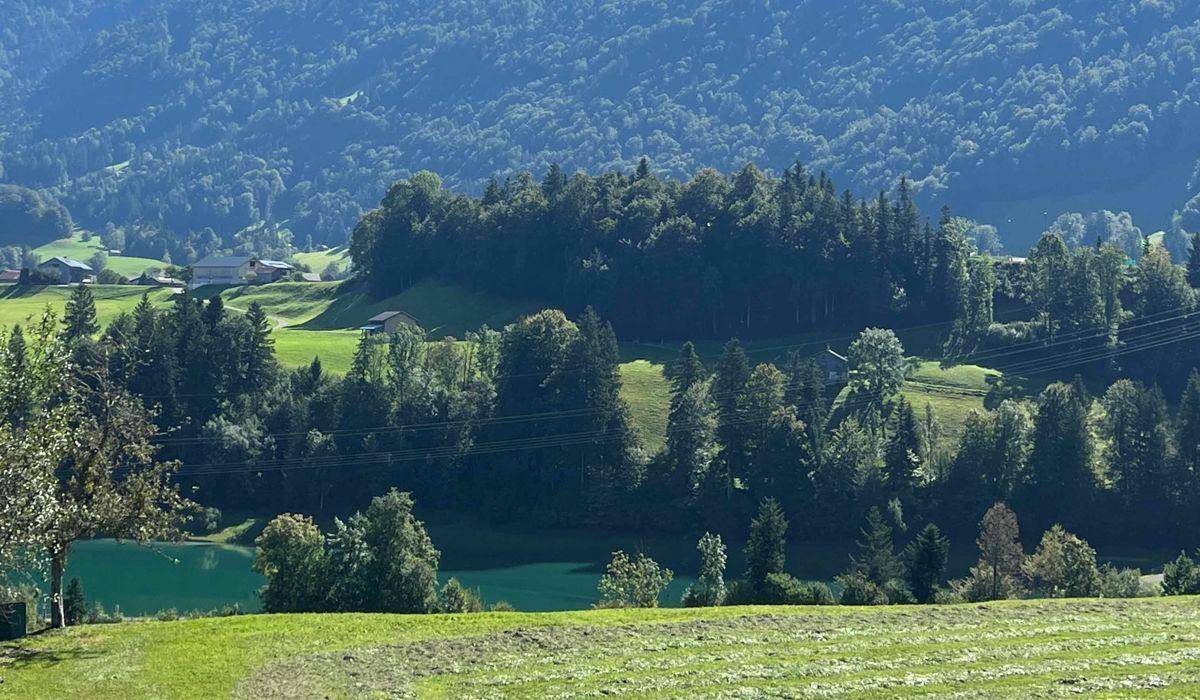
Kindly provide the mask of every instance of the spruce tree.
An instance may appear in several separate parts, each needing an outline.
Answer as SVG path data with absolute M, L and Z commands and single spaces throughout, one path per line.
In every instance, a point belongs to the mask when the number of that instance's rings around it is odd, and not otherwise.
M 722 356 L 717 365 L 712 384 L 712 396 L 718 408 L 717 436 L 721 446 L 721 456 L 731 477 L 744 474 L 745 451 L 745 432 L 740 420 L 739 405 L 751 373 L 749 362 L 739 341 L 733 338 L 726 345 Z
M 68 342 L 83 339 L 89 339 L 99 330 L 94 299 L 90 286 L 82 283 L 74 287 L 66 305 L 64 317 L 64 336 Z
M 274 341 L 271 337 L 271 324 L 262 306 L 257 302 L 252 302 L 246 314 L 246 319 L 249 325 L 249 332 L 243 354 L 245 385 L 242 393 L 253 393 L 265 388 L 274 370 Z
M 1187 266 L 1187 280 L 1190 286 L 1195 289 L 1200 289 L 1200 232 L 1192 233 L 1189 256 Z
M 883 587 L 895 579 L 899 578 L 902 572 L 902 564 L 894 552 L 893 531 L 879 507 L 872 507 L 868 514 L 866 527 L 860 531 L 860 538 L 857 542 L 858 554 L 851 557 L 853 571 L 862 575 L 877 586 Z
M 906 577 L 910 590 L 919 603 L 929 603 L 933 602 L 938 586 L 942 580 L 947 564 L 949 552 L 949 541 L 937 526 L 930 522 L 906 548 L 904 556 L 906 563 Z
M 686 341 L 680 349 L 678 357 L 668 366 L 667 377 L 671 387 L 673 401 L 684 394 L 695 385 L 704 381 L 706 377 L 706 371 L 692 341 Z
M 1039 397 L 1029 464 L 1029 481 L 1027 485 L 1027 497 L 1039 526 L 1048 527 L 1053 520 L 1061 520 L 1072 526 L 1076 525 L 1080 516 L 1091 502 L 1096 487 L 1093 461 L 1095 452 L 1094 441 L 1088 419 L 1089 404 L 1081 394 L 1085 390 L 1069 384 L 1055 383 L 1046 388 Z M 1064 502 L 1063 494 L 1071 494 Z
M 899 399 L 894 413 L 893 426 L 887 448 L 885 464 L 886 485 L 893 496 L 905 497 L 909 496 L 917 484 L 921 461 L 922 449 L 919 430 L 915 414 L 910 403 L 903 396 Z
M 788 523 L 780 506 L 773 498 L 762 499 L 756 518 L 752 519 L 749 537 L 746 544 L 745 553 L 747 564 L 747 581 L 755 592 L 764 590 L 768 575 L 783 573 L 786 560 L 786 534 Z

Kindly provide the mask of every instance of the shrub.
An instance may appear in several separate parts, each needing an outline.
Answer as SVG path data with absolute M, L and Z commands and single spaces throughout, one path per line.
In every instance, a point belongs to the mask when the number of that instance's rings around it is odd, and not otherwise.
M 1024 589 L 1018 579 L 1014 576 L 1004 574 L 996 575 L 990 564 L 981 560 L 975 567 L 971 567 L 970 573 L 966 578 L 951 581 L 951 589 L 947 599 L 954 602 L 983 602 L 991 600 L 1018 598 L 1024 593 Z
M 783 573 L 768 574 L 762 588 L 758 602 L 766 604 L 793 605 L 802 605 L 807 604 L 807 599 L 808 590 L 806 585 L 789 574 Z
M 1182 551 L 1178 558 L 1164 566 L 1162 588 L 1163 595 L 1191 595 L 1200 594 L 1200 569 L 1194 560 Z
M 76 577 L 71 579 L 64 593 L 63 602 L 64 617 L 68 626 L 83 624 L 87 616 L 87 603 L 81 580 Z
M 889 602 L 886 592 L 861 572 L 853 571 L 836 577 L 843 588 L 839 603 L 843 605 L 885 605 Z
M 822 582 L 812 582 L 806 588 L 805 596 L 806 598 L 805 604 L 810 605 L 835 605 L 836 601 L 831 590 L 828 585 Z
M 1088 597 L 1098 595 L 1099 577 L 1094 549 L 1079 537 L 1067 531 L 1059 524 L 1045 532 L 1036 552 L 1027 560 L 1025 568 L 1029 577 L 1035 581 L 1041 591 L 1051 597 Z
M 175 608 L 162 609 L 155 614 L 155 619 L 161 622 L 165 622 L 176 621 L 182 618 Z
M 450 578 L 440 591 L 440 611 L 444 613 L 469 613 L 480 612 L 484 609 L 478 592 L 465 587 L 455 578 Z
M 501 600 L 489 606 L 489 612 L 515 612 L 515 607 L 506 601 Z
M 599 591 L 601 595 L 598 607 L 658 607 L 660 594 L 673 579 L 673 572 L 669 569 L 661 567 L 652 559 L 640 553 L 632 560 L 622 550 L 614 552 L 606 573 L 599 582 Z
M 98 602 L 93 605 L 86 617 L 86 624 L 112 624 L 124 622 L 124 617 L 119 606 L 115 606 L 111 614 L 107 612 L 102 604 Z
M 756 602 L 755 590 L 747 580 L 738 580 L 732 581 L 727 584 L 725 599 L 723 605 L 727 606 L 750 605 Z
M 1098 596 L 1105 598 L 1131 598 L 1148 596 L 1151 592 L 1142 585 L 1140 570 L 1131 568 L 1119 569 L 1110 564 L 1106 564 L 1099 569 Z

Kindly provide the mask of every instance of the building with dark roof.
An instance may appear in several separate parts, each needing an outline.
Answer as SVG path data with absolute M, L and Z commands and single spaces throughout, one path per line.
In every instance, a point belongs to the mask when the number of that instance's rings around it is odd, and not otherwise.
M 56 256 L 38 264 L 37 268 L 44 273 L 57 280 L 60 284 L 91 283 L 95 281 L 94 269 L 85 263 L 69 258 Z
M 371 333 L 383 333 L 388 334 L 395 333 L 401 325 L 420 326 L 419 320 L 404 311 L 386 311 L 371 318 L 359 329 Z

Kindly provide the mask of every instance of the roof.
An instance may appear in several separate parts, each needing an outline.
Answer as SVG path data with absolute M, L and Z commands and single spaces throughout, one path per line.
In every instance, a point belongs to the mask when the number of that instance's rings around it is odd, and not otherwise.
M 39 264 L 39 267 L 57 262 L 68 267 L 85 271 L 94 271 L 91 266 L 77 260 L 59 256 L 55 256 Z
M 402 311 L 386 311 L 368 319 L 368 323 L 383 323 L 398 315 L 404 315 L 413 318 Z
M 210 267 L 214 268 L 239 267 L 252 261 L 255 258 L 248 256 L 227 256 L 223 257 L 217 256 L 209 256 L 198 261 L 191 266 L 194 268 L 203 268 Z
M 293 266 L 283 261 L 267 260 L 260 259 L 256 262 L 261 265 L 268 267 L 280 269 L 293 269 Z
M 821 354 L 820 359 L 832 362 L 835 361 L 842 363 L 848 363 L 848 359 L 844 356 L 832 350 L 831 348 L 827 347 L 824 353 Z
M 306 282 L 321 282 L 322 278 L 320 274 L 311 272 L 301 273 L 301 279 Z
M 14 281 L 20 279 L 20 270 L 12 269 L 4 269 L 0 271 L 0 281 Z

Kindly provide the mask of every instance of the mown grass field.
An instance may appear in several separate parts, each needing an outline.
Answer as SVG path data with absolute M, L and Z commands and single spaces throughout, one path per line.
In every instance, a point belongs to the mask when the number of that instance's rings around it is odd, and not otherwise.
M 99 236 L 94 236 L 88 241 L 83 241 L 80 234 L 76 233 L 71 238 L 58 240 L 39 247 L 33 250 L 43 260 L 56 256 L 69 257 L 86 263 L 91 257 L 104 248 Z M 130 278 L 140 276 L 146 269 L 166 267 L 164 262 L 156 260 L 131 256 L 109 255 L 106 266 L 121 275 Z
M 0 645 L 0 696 L 117 698 L 174 697 L 520 697 L 899 697 L 1196 697 L 1200 692 L 1200 601 L 1192 597 L 1125 601 L 1016 601 L 974 605 L 874 608 L 759 607 L 687 610 L 613 610 L 560 613 L 492 613 L 454 616 L 338 615 L 277 615 L 80 627 Z

